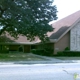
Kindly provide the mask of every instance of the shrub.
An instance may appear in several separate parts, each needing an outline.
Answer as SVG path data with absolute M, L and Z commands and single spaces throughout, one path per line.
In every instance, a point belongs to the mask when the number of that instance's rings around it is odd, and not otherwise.
M 0 53 L 9 53 L 9 47 L 7 46 L 2 45 L 2 49 L 0 49 Z
M 42 55 L 44 52 L 44 50 L 40 49 L 32 49 L 31 51 L 32 53 Z
M 31 52 L 35 54 L 36 54 L 36 49 L 32 49 Z
M 66 51 L 70 51 L 70 49 L 71 48 L 67 47 L 63 50 Z
M 9 53 L 9 50 L 0 50 L 0 53 Z
M 80 52 L 76 51 L 61 51 L 63 52 L 58 52 L 56 56 L 70 56 L 75 57 L 76 56 L 80 56 Z
M 52 55 L 52 51 L 54 50 L 51 49 L 32 49 L 31 52 L 35 54 L 46 56 L 51 56 Z
M 44 55 L 48 56 L 52 56 L 53 52 L 53 49 L 49 48 L 45 48 L 44 51 Z

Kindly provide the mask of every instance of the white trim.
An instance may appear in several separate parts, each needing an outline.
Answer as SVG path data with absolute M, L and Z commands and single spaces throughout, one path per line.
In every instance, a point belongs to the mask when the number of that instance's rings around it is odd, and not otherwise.
M 50 39 L 50 42 L 57 42 L 57 39 Z
M 36 44 L 40 42 L 1 42 L 0 44 L 22 44 L 26 45 L 27 43 L 27 45 Z

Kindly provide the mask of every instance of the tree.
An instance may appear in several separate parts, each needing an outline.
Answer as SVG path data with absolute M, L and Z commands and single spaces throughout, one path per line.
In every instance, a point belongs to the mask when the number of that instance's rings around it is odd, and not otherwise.
M 23 35 L 27 37 L 27 39 L 32 40 L 36 39 L 35 38 L 35 37 L 39 37 L 40 40 L 44 41 L 48 38 L 47 37 L 46 33 L 49 32 L 53 31 L 53 29 L 48 23 L 53 20 L 56 20 L 57 18 L 57 14 L 56 16 L 57 10 L 56 6 L 52 6 L 53 0 L 0 0 L 0 35 L 2 35 L 5 31 L 9 33 L 12 36 L 16 38 L 17 38 L 18 35 Z

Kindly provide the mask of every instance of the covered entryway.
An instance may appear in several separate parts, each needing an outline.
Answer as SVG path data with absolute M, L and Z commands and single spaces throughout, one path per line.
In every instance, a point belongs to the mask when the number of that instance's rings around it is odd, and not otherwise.
M 24 46 L 19 46 L 18 51 L 20 52 L 24 52 Z

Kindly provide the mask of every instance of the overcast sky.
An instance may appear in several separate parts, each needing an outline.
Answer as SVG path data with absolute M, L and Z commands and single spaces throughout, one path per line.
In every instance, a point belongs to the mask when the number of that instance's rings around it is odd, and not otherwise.
M 67 16 L 79 10 L 80 10 L 80 0 L 54 0 L 53 4 L 57 6 L 58 14 L 57 12 L 58 20 Z

